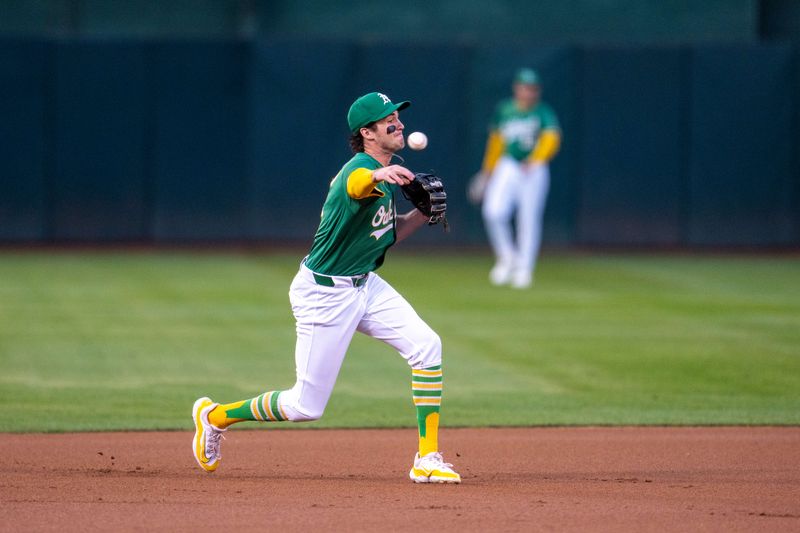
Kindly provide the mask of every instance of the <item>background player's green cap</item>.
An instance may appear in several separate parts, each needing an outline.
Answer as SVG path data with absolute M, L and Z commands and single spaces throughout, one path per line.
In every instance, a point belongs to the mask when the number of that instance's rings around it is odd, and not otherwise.
M 404 109 L 410 105 L 410 101 L 404 101 L 397 104 L 392 103 L 388 96 L 382 93 L 377 92 L 373 92 L 362 96 L 355 101 L 351 106 L 347 116 L 348 124 L 352 133 L 357 132 L 361 127 L 384 118 L 396 110 L 400 110 Z
M 514 83 L 519 83 L 533 85 L 538 85 L 540 82 L 538 74 L 533 69 L 527 68 L 520 68 L 517 72 L 514 78 Z

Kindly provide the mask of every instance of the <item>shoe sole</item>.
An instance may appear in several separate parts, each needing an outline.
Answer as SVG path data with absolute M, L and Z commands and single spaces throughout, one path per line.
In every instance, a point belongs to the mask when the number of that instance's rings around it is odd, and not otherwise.
M 460 477 L 459 479 L 441 478 L 429 478 L 429 483 L 448 484 L 460 484 L 461 482 Z
M 202 397 L 195 401 L 193 407 L 192 416 L 195 427 L 195 432 L 193 440 L 193 454 L 199 466 L 206 472 L 213 472 L 218 467 L 216 462 L 212 465 L 203 462 L 197 452 L 200 436 L 202 433 L 202 423 L 200 419 L 202 409 L 204 404 L 208 403 L 212 403 L 211 399 L 207 397 Z
M 461 478 L 434 478 L 427 476 L 423 475 L 415 475 L 413 469 L 412 469 L 409 474 L 410 479 L 416 483 L 426 483 L 449 484 L 461 484 Z
M 414 482 L 417 483 L 426 483 L 430 482 L 428 477 L 423 475 L 417 476 L 414 473 L 413 469 L 412 469 L 409 474 L 410 479 Z

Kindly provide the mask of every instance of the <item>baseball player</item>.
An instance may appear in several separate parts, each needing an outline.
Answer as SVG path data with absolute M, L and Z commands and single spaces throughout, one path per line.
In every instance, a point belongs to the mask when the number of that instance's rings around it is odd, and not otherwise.
M 405 167 L 391 163 L 392 156 L 405 146 L 404 127 L 398 115 L 410 102 L 393 103 L 385 94 L 373 92 L 356 99 L 346 116 L 351 132 L 350 143 L 354 155 L 333 178 L 322 210 L 321 221 L 309 253 L 303 260 L 290 288 L 290 301 L 296 321 L 296 382 L 291 389 L 268 391 L 253 398 L 221 405 L 206 397 L 199 398 L 192 408 L 196 430 L 193 441 L 193 453 L 200 467 L 209 472 L 216 470 L 221 460 L 220 438 L 230 425 L 247 420 L 266 422 L 317 420 L 322 416 L 352 337 L 358 331 L 380 340 L 395 348 L 411 367 L 413 399 L 418 419 L 419 447 L 409 477 L 416 482 L 460 483 L 460 477 L 438 451 L 439 414 L 442 390 L 441 339 L 417 314 L 408 302 L 375 272 L 383 263 L 387 249 L 432 219 L 417 209 L 397 215 L 394 186 L 409 184 L 415 175 Z
M 490 281 L 496 285 L 510 284 L 517 289 L 531 286 L 541 240 L 542 220 L 550 181 L 549 162 L 556 154 L 560 146 L 561 134 L 558 119 L 550 106 L 540 100 L 540 82 L 536 72 L 524 67 L 516 73 L 513 84 L 513 98 L 501 101 L 497 106 L 491 125 L 482 167 L 470 184 L 469 197 L 476 203 L 483 201 L 482 212 L 489 239 L 497 261 L 490 273 Z M 511 218 L 516 210 L 516 242 L 513 237 Z

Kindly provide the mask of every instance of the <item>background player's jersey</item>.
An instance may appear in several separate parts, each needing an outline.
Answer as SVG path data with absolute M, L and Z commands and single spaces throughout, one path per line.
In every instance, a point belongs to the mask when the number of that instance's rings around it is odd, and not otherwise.
M 321 221 L 305 265 L 314 272 L 334 276 L 353 276 L 371 272 L 383 264 L 386 250 L 396 241 L 395 226 L 396 210 L 392 186 L 384 182 L 378 182 L 372 196 L 358 200 L 349 196 L 347 192 L 347 177 L 358 168 L 377 169 L 383 166 L 371 156 L 361 152 L 348 161 L 331 182 L 327 198 L 322 209 Z
M 503 139 L 505 152 L 516 160 L 521 161 L 527 158 L 535 147 L 542 129 L 560 129 L 557 117 L 551 107 L 542 101 L 532 109 L 527 111 L 520 111 L 512 99 L 502 101 L 498 104 L 491 124 L 491 128 L 498 131 Z

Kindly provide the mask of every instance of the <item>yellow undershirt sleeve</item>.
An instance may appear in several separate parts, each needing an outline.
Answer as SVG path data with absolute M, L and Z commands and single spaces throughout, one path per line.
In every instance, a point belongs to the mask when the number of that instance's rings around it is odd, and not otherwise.
M 490 133 L 487 141 L 485 153 L 482 166 L 482 170 L 488 173 L 492 170 L 502 155 L 504 150 L 504 141 L 498 130 L 492 130 Z
M 545 129 L 540 135 L 537 143 L 529 159 L 532 163 L 547 163 L 555 156 L 559 149 L 561 137 L 559 131 L 552 129 Z
M 363 199 L 372 196 L 383 196 L 382 192 L 375 188 L 377 184 L 372 181 L 373 171 L 365 168 L 357 168 L 347 176 L 347 194 L 354 199 Z

